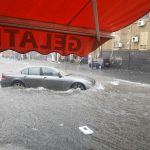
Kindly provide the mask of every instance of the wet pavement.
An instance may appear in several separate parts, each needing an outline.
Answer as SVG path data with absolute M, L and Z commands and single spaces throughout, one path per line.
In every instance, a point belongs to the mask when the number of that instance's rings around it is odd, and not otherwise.
M 40 65 L 38 64 L 54 66 L 77 74 L 93 77 L 96 81 L 98 85 L 86 91 L 74 90 L 64 91 L 66 92 L 49 90 L 41 87 L 36 89 L 28 88 L 30 89 L 15 89 L 11 87 L 7 88 L 0 88 L 0 150 L 11 150 L 9 149 L 18 150 L 91 150 L 89 149 L 98 150 L 150 150 L 150 77 L 148 73 L 135 72 L 124 70 L 116 70 L 112 69 L 108 70 L 90 70 L 86 65 L 81 66 L 74 64 L 68 64 L 66 63 L 62 64 L 46 62 L 30 61 L 17 61 L 0 59 L 0 73 L 8 71 L 33 64 Z M 90 135 L 85 135 L 77 128 L 85 125 L 95 132 Z

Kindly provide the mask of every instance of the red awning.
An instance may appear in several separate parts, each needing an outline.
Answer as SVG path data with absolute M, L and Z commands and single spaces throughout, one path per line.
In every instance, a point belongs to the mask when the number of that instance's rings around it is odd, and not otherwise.
M 21 53 L 25 53 L 31 51 L 37 51 L 42 54 L 47 54 L 53 52 L 57 52 L 63 55 L 76 54 L 82 56 L 86 55 L 108 40 L 112 37 L 111 33 L 125 27 L 144 15 L 150 11 L 150 0 L 71 0 L 54 0 L 0 0 L 0 51 L 3 51 L 7 49 L 11 49 Z M 99 35 L 100 37 L 100 42 L 99 39 Z

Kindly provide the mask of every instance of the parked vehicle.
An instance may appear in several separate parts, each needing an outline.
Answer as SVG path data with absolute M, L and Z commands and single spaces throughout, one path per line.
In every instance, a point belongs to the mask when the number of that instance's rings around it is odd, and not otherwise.
M 76 89 L 78 88 L 82 90 L 86 90 L 95 85 L 95 80 L 90 78 L 73 75 L 57 69 L 52 67 L 42 66 L 34 67 L 29 67 L 21 69 L 22 70 L 6 73 L 2 73 L 1 84 L 2 87 L 14 86 L 15 87 L 25 87 L 30 88 L 30 87 L 34 88 L 38 87 L 42 87 L 55 90 L 61 90 Z
M 81 64 L 88 64 L 88 57 L 82 57 L 80 61 L 78 62 Z
M 109 59 L 104 59 L 101 61 L 97 61 L 99 60 L 93 61 L 90 63 L 89 62 L 89 67 L 92 68 L 97 68 L 95 69 L 104 68 L 110 68 L 110 66 L 111 64 Z
M 91 68 L 95 68 L 98 69 L 102 66 L 101 65 L 98 61 L 91 61 L 93 62 L 89 63 L 89 67 Z
M 103 62 L 104 64 L 103 63 L 104 68 L 110 68 L 111 64 L 110 59 L 106 58 L 105 58 Z

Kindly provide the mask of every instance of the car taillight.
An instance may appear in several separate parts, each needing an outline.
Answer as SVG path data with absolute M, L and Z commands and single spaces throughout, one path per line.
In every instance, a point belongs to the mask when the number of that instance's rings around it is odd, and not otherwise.
M 2 72 L 1 80 L 6 80 L 7 78 Z

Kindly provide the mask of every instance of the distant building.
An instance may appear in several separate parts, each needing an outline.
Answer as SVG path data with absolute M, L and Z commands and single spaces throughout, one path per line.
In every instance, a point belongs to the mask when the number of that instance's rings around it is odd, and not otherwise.
M 123 68 L 127 69 L 131 69 L 136 70 L 146 71 L 150 72 L 150 13 L 144 16 L 144 17 L 130 25 L 121 30 L 118 31 L 113 34 L 115 34 L 115 38 L 111 40 L 110 40 L 104 44 L 102 46 L 92 53 L 92 56 L 95 60 L 101 53 L 102 57 L 106 57 L 112 59 L 114 62 L 114 66 Z M 119 62 L 117 65 L 117 61 Z M 120 62 L 121 60 L 121 64 Z

